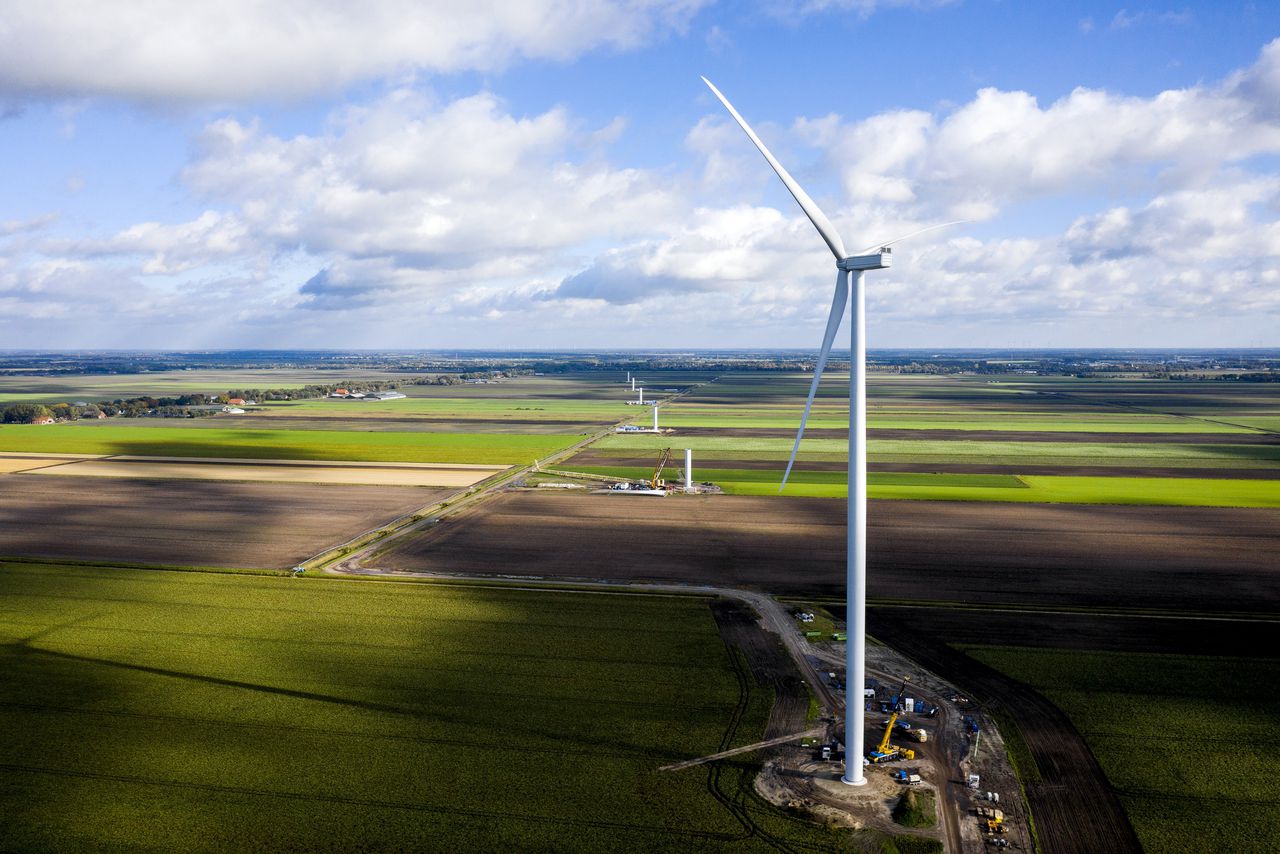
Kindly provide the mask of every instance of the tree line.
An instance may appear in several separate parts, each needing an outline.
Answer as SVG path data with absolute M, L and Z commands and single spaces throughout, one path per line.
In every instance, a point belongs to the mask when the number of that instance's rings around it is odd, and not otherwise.
M 159 417 L 192 418 L 216 415 L 233 399 L 271 402 L 323 398 L 341 388 L 349 391 L 368 392 L 395 389 L 396 382 L 369 380 L 307 386 L 289 389 L 245 389 L 216 394 L 192 393 L 167 397 L 144 396 L 82 404 L 58 403 L 53 404 L 15 403 L 0 406 L 0 422 L 11 424 L 31 424 L 49 421 L 62 422 L 109 417 Z

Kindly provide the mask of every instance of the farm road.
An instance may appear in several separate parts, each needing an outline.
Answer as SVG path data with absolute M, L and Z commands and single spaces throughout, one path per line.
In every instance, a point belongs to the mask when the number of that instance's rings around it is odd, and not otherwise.
M 986 707 L 1013 719 L 1035 762 L 1038 779 L 1025 779 L 1028 769 L 1022 769 L 1024 787 L 1037 828 L 1040 845 L 1044 854 L 1074 854 L 1085 851 L 1098 854 L 1135 852 L 1143 850 L 1115 792 L 1080 734 L 1064 713 L 1038 693 L 907 625 L 897 613 L 868 609 L 868 632 L 928 669 L 953 681 Z

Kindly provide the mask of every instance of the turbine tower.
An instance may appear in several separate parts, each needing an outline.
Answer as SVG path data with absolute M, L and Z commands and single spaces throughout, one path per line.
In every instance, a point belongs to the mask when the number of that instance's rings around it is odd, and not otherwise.
M 845 741 L 845 771 L 842 782 L 855 786 L 867 783 L 863 772 L 865 648 L 866 560 L 865 324 L 864 271 L 890 267 L 891 256 L 886 246 L 868 254 L 849 255 L 841 238 L 822 211 L 776 159 L 732 105 L 706 77 L 701 78 L 739 124 L 787 188 L 835 256 L 837 274 L 833 300 L 813 378 L 797 435 L 781 484 L 785 486 L 795 460 L 821 377 L 850 296 L 850 273 L 853 281 L 851 338 L 847 553 L 847 623 Z

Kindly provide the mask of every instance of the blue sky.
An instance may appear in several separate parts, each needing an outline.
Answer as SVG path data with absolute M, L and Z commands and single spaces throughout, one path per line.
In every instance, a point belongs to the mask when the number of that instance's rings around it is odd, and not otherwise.
M 665 347 L 816 346 L 829 300 L 833 262 L 776 179 L 697 78 L 704 73 L 721 88 L 825 209 L 853 248 L 957 217 L 974 221 L 900 244 L 893 269 L 868 280 L 871 346 L 1280 346 L 1280 6 L 1261 3 L 1131 5 L 862 0 L 715 4 L 706 0 L 487 0 L 462 7 L 387 0 L 357 12 L 337 3 L 230 1 L 206 9 L 160 0 L 93 12 L 67 0 L 11 8 L 0 37 L 0 347 Z

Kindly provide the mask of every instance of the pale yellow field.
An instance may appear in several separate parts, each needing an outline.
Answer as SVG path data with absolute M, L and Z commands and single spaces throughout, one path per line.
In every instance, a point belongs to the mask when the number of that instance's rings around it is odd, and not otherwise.
M 30 468 L 41 465 L 48 466 L 30 473 L 36 475 L 168 479 L 187 479 L 401 486 L 442 487 L 467 487 L 506 469 L 502 466 L 450 465 L 395 465 L 324 463 L 269 463 L 255 462 L 233 463 L 184 460 L 167 461 L 117 458 L 107 459 L 98 458 L 69 462 L 62 465 L 49 465 L 50 460 L 13 460 Z M 23 470 L 0 468 L 0 472 Z M 0 458 L 0 465 L 8 461 Z
M 0 457 L 0 474 L 19 472 L 52 464 L 62 461 L 58 459 L 33 456 L 25 457 Z

